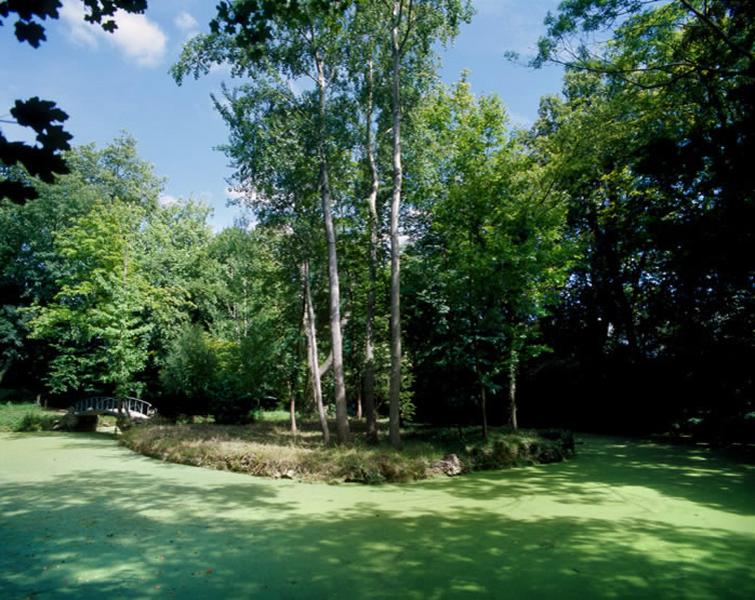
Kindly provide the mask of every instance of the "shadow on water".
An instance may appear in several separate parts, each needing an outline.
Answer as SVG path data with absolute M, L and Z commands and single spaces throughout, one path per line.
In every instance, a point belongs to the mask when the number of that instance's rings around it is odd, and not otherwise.
M 694 469 L 699 460 L 668 463 L 665 451 L 608 441 L 592 441 L 581 459 L 564 465 L 429 482 L 420 485 L 377 488 L 274 482 L 159 463 L 112 448 L 95 437 L 57 439 L 59 454 L 73 459 L 96 452 L 95 470 L 60 472 L 40 481 L 1 481 L 0 491 L 0 598 L 176 597 L 187 598 L 273 597 L 278 598 L 441 598 L 472 597 L 521 598 L 755 598 L 755 531 L 738 531 L 709 522 L 682 526 L 637 516 L 615 518 L 591 512 L 589 503 L 583 513 L 512 517 L 503 505 L 510 494 L 545 495 L 557 502 L 587 502 L 591 481 L 607 486 L 648 486 L 658 491 L 669 485 L 674 497 L 736 512 L 741 500 L 728 503 L 693 486 L 674 487 L 663 479 L 679 469 Z M 743 485 L 734 465 L 720 474 L 721 480 Z M 637 460 L 656 458 L 645 473 Z M 742 507 L 739 516 L 752 515 L 752 506 Z M 621 477 L 620 463 L 628 460 L 628 472 Z M 720 481 L 707 473 L 703 482 Z

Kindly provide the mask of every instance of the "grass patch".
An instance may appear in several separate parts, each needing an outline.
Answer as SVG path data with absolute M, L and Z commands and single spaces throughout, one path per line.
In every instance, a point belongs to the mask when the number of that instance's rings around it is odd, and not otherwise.
M 398 453 L 384 442 L 373 446 L 365 442 L 362 423 L 352 423 L 353 443 L 347 446 L 323 446 L 316 421 L 299 422 L 299 432 L 295 435 L 291 433 L 286 422 L 278 418 L 264 418 L 246 426 L 234 426 L 211 424 L 144 424 L 126 431 L 121 438 L 122 443 L 136 452 L 170 462 L 247 473 L 252 475 L 315 481 L 373 483 L 414 481 L 431 477 L 472 471 L 560 461 L 573 453 L 573 439 L 569 433 L 495 430 L 487 443 L 481 443 L 479 429 L 471 428 L 464 430 L 415 427 L 403 431 L 404 449 Z
M 52 410 L 46 410 L 35 403 L 17 403 L 7 402 L 0 405 L 0 431 L 9 432 L 47 431 L 52 430 L 54 426 L 60 419 L 64 412 Z
M 117 417 L 110 415 L 98 415 L 98 426 L 103 427 L 115 427 L 117 423 Z

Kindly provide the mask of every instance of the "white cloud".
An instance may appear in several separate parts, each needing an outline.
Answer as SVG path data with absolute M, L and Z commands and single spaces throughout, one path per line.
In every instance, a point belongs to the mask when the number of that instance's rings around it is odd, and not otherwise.
M 198 29 L 198 22 L 192 15 L 185 11 L 181 11 L 175 18 L 173 22 L 176 27 L 183 32 L 189 34 L 195 33 Z
M 255 201 L 259 199 L 259 196 L 256 190 L 252 189 L 245 189 L 241 187 L 227 187 L 225 191 L 227 200 L 234 203 L 243 203 L 247 201 Z
M 102 30 L 100 26 L 87 23 L 84 19 L 85 13 L 84 7 L 81 3 L 70 0 L 65 0 L 61 12 L 61 18 L 67 24 L 69 37 L 75 43 L 92 48 L 98 48 L 100 41 L 104 40 L 113 45 L 129 60 L 141 66 L 154 66 L 160 63 L 166 53 L 167 38 L 159 26 L 144 15 L 133 14 L 118 10 L 114 18 L 118 26 L 114 33 L 110 34 Z
M 167 42 L 167 38 L 158 25 L 143 15 L 127 13 L 119 10 L 115 17 L 118 27 L 112 37 L 115 44 L 126 56 L 132 59 L 138 64 L 145 66 L 152 66 L 157 64 L 161 61 L 165 54 Z
M 98 46 L 98 30 L 93 26 L 84 20 L 85 14 L 84 5 L 79 2 L 75 2 L 71 0 L 65 0 L 62 8 L 60 12 L 62 21 L 67 24 L 69 37 L 77 44 L 93 48 Z
M 226 187 L 225 193 L 227 198 L 233 200 L 239 200 L 245 197 L 245 194 L 241 190 L 230 187 Z
M 172 195 L 163 193 L 158 196 L 158 202 L 160 206 L 165 207 L 175 205 L 179 203 L 179 199 Z

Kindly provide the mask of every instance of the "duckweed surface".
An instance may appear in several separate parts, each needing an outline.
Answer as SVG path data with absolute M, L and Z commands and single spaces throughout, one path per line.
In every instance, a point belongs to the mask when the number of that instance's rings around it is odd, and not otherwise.
M 721 458 L 710 451 L 607 438 L 583 437 L 577 457 L 565 463 L 399 485 L 367 486 L 355 484 L 331 485 L 255 478 L 239 474 L 164 463 L 134 454 L 105 434 L 0 434 L 0 598 L 12 598 L 484 598 L 755 598 L 755 468 Z

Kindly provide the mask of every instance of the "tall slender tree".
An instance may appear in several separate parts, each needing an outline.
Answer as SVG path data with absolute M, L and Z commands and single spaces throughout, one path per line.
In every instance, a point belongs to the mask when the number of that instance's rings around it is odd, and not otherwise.
M 187 73 L 199 74 L 207 71 L 213 63 L 226 61 L 232 64 L 236 73 L 247 75 L 268 91 L 274 88 L 261 82 L 275 80 L 278 92 L 285 93 L 286 82 L 307 78 L 315 85 L 314 93 L 308 90 L 297 95 L 291 92 L 293 85 L 288 85 L 288 93 L 298 101 L 297 109 L 306 113 L 307 137 L 299 140 L 305 145 L 313 145 L 316 170 L 310 176 L 316 181 L 326 239 L 329 288 L 329 319 L 333 365 L 337 430 L 339 442 L 348 442 L 349 427 L 346 403 L 341 316 L 341 292 L 336 231 L 334 222 L 331 163 L 338 146 L 333 134 L 334 119 L 331 110 L 331 103 L 343 54 L 342 38 L 339 32 L 343 27 L 343 14 L 336 5 L 327 10 L 317 3 L 259 13 L 256 2 L 240 2 L 232 4 L 220 3 L 217 19 L 212 24 L 213 34 L 199 36 L 187 45 L 181 59 L 173 70 L 179 84 Z M 258 18 L 263 20 L 266 33 L 264 55 L 256 42 L 260 22 Z M 295 137 L 303 132 L 289 131 Z
M 402 92 L 405 79 L 404 70 L 409 71 L 409 77 L 416 76 L 411 70 L 434 60 L 433 45 L 436 41 L 446 42 L 457 34 L 460 22 L 471 18 L 471 3 L 467 0 L 390 0 L 382 3 L 385 12 L 384 21 L 389 24 L 386 40 L 390 49 L 390 106 L 392 141 L 392 177 L 389 225 L 391 268 L 390 301 L 390 338 L 391 358 L 389 404 L 389 432 L 391 444 L 398 449 L 401 445 L 400 429 L 401 367 L 402 363 L 400 298 L 401 294 L 400 257 L 401 251 L 400 224 L 403 178 L 402 127 L 407 113 L 415 98 L 405 97 Z

